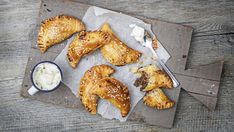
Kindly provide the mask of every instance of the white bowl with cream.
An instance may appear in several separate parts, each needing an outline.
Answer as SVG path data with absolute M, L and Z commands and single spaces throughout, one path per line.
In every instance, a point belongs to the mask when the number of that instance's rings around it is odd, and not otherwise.
M 33 85 L 28 91 L 29 94 L 32 95 L 33 95 L 39 91 L 44 92 L 50 92 L 58 88 L 62 80 L 62 72 L 58 65 L 53 62 L 49 61 L 44 61 L 35 65 L 33 69 L 32 68 L 31 76 L 31 80 Z

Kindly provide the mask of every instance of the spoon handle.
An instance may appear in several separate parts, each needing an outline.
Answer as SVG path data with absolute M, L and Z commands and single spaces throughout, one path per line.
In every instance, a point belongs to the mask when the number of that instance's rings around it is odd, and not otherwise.
M 170 77 L 171 78 L 173 83 L 173 87 L 178 87 L 180 84 L 178 81 L 169 69 L 164 63 L 165 62 L 162 62 L 160 58 L 159 58 L 157 54 L 151 46 L 150 49 L 157 59 L 157 60 L 164 70 Z

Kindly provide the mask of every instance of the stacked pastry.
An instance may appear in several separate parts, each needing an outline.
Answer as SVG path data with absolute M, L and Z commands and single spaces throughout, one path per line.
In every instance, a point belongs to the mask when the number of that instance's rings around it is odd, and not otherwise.
M 88 111 L 92 114 L 96 114 L 97 99 L 99 97 L 108 101 L 120 110 L 122 117 L 125 117 L 128 113 L 130 109 L 130 99 L 129 95 L 128 88 L 119 81 L 117 79 L 108 77 L 116 71 L 108 65 L 96 65 L 98 66 L 93 66 L 92 68 L 87 71 L 86 71 L 84 75 L 80 81 L 79 92 L 80 99 L 81 101 L 84 105 L 87 111 Z

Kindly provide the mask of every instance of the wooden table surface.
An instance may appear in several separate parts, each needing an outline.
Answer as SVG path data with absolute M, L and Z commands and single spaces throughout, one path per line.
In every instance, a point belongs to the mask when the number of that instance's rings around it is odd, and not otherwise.
M 40 1 L 24 0 L 1 0 L 0 3 L 0 131 L 68 131 L 66 130 L 75 131 L 142 131 L 210 131 L 233 131 L 234 127 L 234 34 L 234 0 L 218 1 L 213 0 L 207 1 L 183 0 L 178 1 L 174 0 L 170 1 L 158 0 L 137 1 L 133 0 L 128 1 L 120 0 L 79 0 L 80 2 L 131 13 L 161 20 L 192 26 L 194 31 L 187 63 L 187 67 L 193 67 L 214 62 L 220 60 L 225 60 L 224 67 L 222 76 L 217 106 L 215 111 L 210 111 L 186 92 L 182 90 L 174 122 L 174 127 L 171 129 L 167 129 L 149 125 L 129 122 L 121 123 L 119 121 L 102 119 L 101 117 L 95 118 L 90 114 L 79 111 L 62 107 L 22 98 L 19 94 L 26 65 L 31 45 L 29 39 L 35 29 L 36 23 L 36 19 L 38 15 L 40 5 Z

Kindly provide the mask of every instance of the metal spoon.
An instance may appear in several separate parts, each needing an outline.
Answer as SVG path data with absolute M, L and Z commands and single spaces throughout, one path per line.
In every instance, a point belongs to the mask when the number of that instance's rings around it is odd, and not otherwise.
M 146 36 L 144 36 L 144 41 L 143 45 L 151 50 L 151 51 L 156 58 L 156 59 L 160 65 L 161 65 L 165 72 L 169 75 L 172 80 L 173 84 L 173 87 L 178 87 L 180 84 L 178 81 L 169 69 L 164 63 L 164 61 L 163 63 L 161 59 L 160 59 L 155 51 L 152 46 L 152 39 Z

